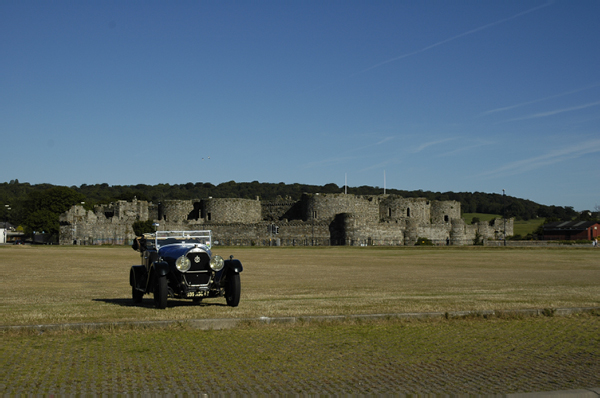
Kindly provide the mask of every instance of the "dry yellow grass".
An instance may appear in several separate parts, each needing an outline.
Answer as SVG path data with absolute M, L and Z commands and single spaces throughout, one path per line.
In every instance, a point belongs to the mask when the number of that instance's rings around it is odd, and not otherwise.
M 94 247 L 2 246 L 0 250 L 0 312 L 3 325 L 13 325 L 154 320 L 179 320 L 203 318 L 245 318 L 287 316 L 364 314 L 473 310 L 574 307 L 600 307 L 600 250 L 586 249 L 426 248 L 361 248 L 339 247 L 307 248 L 216 248 L 215 252 L 224 256 L 232 254 L 243 262 L 241 303 L 237 308 L 226 307 L 224 298 L 210 299 L 197 306 L 185 300 L 170 300 L 166 311 L 154 310 L 151 295 L 145 296 L 142 306 L 132 306 L 128 279 L 130 265 L 139 264 L 139 254 L 127 247 Z

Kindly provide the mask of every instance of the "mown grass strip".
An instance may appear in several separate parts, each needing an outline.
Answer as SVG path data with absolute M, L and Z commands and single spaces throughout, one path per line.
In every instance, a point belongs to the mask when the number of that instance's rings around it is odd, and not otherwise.
M 259 324 L 249 323 L 234 329 L 202 331 L 179 325 L 162 329 L 100 330 L 84 333 L 74 332 L 4 335 L 1 349 L 1 394 L 132 394 L 136 393 L 197 394 L 286 394 L 398 393 L 413 394 L 436 393 L 461 394 L 501 393 L 583 388 L 600 385 L 600 317 L 593 314 L 579 314 L 566 317 L 539 317 L 495 319 L 480 318 L 412 320 L 386 319 L 373 320 L 353 319 L 333 323 Z

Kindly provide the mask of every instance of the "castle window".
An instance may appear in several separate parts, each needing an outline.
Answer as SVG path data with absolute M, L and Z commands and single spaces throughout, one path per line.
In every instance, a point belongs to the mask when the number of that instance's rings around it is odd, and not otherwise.
M 316 219 L 317 217 L 317 211 L 313 211 L 312 214 L 313 219 Z
M 207 212 L 207 221 L 211 221 L 211 213 L 209 212 Z
M 407 208 L 407 217 L 410 217 L 410 208 Z
M 390 217 L 391 219 L 392 215 L 392 208 L 388 208 L 388 217 Z
M 445 222 L 449 222 L 449 218 L 448 215 L 444 215 L 444 220 Z

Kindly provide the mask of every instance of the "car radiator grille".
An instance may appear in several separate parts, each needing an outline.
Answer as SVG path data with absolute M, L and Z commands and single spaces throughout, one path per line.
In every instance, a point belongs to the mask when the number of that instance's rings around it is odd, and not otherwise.
M 185 278 L 188 285 L 205 285 L 209 283 L 211 274 L 210 262 L 210 258 L 208 254 L 204 252 L 198 253 L 189 253 L 187 256 L 191 263 L 191 267 L 189 271 L 185 273 Z
M 187 256 L 191 263 L 191 267 L 189 271 L 210 271 L 210 259 L 207 253 L 201 252 L 199 253 L 189 253 Z

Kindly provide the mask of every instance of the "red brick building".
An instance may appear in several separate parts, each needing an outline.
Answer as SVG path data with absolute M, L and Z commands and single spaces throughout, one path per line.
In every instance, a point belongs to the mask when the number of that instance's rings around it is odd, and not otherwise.
M 596 238 L 600 235 L 600 222 L 596 221 L 574 221 L 570 222 L 554 222 L 543 225 L 543 240 L 592 240 Z

